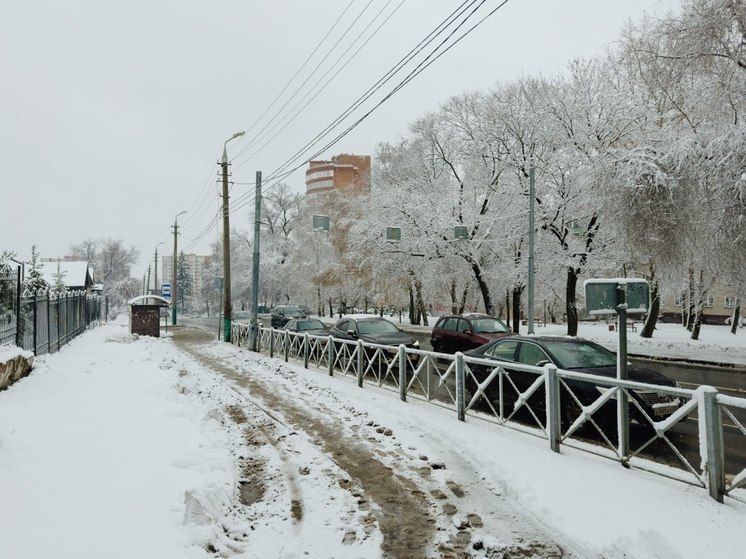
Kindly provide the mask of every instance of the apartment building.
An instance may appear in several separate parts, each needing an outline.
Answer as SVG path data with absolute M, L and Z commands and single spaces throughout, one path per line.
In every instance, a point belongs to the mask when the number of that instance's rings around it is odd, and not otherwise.
M 337 189 L 340 190 L 353 189 L 359 192 L 370 192 L 371 157 L 367 155 L 342 154 L 327 160 L 313 160 L 309 162 L 309 167 L 306 171 L 306 193 L 309 194 Z
M 194 294 L 200 293 L 203 287 L 205 273 L 209 268 L 211 264 L 211 257 L 192 254 L 184 254 L 189 267 L 190 275 L 192 279 L 192 290 Z M 159 271 L 159 281 L 167 282 L 171 282 L 173 277 L 173 256 L 162 256 L 162 265 Z

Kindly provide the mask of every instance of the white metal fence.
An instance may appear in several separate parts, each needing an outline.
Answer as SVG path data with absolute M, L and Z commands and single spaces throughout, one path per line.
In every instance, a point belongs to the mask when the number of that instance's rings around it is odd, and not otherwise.
M 491 360 L 470 358 L 458 353 L 454 355 L 337 339 L 260 327 L 256 350 L 325 371 L 329 375 L 341 374 L 355 378 L 359 387 L 366 383 L 398 392 L 400 399 L 418 398 L 453 410 L 458 420 L 472 419 L 492 422 L 546 439 L 551 450 L 559 453 L 563 445 L 616 460 L 624 465 L 671 477 L 706 489 L 720 503 L 726 494 L 746 501 L 746 493 L 738 489 L 746 485 L 746 399 L 719 394 L 714 388 L 705 386 L 693 390 L 628 381 L 544 367 L 533 367 L 511 363 L 509 371 Z M 248 325 L 233 323 L 231 343 L 248 347 L 250 329 Z M 517 375 L 531 375 L 529 383 L 517 384 Z M 664 408 L 667 412 L 659 418 L 656 411 Z M 588 393 L 598 394 L 589 401 Z

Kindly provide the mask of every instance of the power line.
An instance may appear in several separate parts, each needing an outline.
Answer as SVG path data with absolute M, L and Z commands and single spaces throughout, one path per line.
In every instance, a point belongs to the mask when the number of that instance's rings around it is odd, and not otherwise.
M 295 161 L 311 146 L 326 135 L 342 119 L 346 118 L 351 111 L 352 107 L 357 108 L 360 103 L 355 104 L 339 117 L 321 133 L 278 168 L 270 174 L 267 182 L 274 181 L 266 190 L 270 189 L 283 179 L 302 167 L 310 160 L 327 150 L 347 135 L 386 101 L 474 30 L 506 4 L 509 0 L 504 0 L 496 7 L 439 53 L 434 56 L 475 13 L 487 0 L 482 0 L 456 27 L 453 31 L 430 52 L 426 58 L 422 61 L 390 92 L 371 109 L 326 145 L 304 161 L 289 170 L 284 170 Z M 407 62 L 413 58 L 410 54 L 418 54 L 439 35 L 445 30 L 434 32 L 445 25 L 450 26 L 456 18 L 460 16 L 475 4 L 476 0 L 465 2 L 450 15 L 417 46 L 424 45 L 417 50 L 413 50 L 371 88 L 366 93 L 363 97 L 368 98 L 401 69 L 402 61 L 408 58 Z M 247 196 L 238 200 L 234 207 L 236 211 L 243 208 L 251 199 Z
M 309 55 L 282 89 L 275 97 L 271 103 L 266 107 L 262 113 L 252 124 L 247 130 L 248 134 L 277 102 L 290 85 L 305 67 L 333 31 L 355 1 L 356 0 L 351 0 L 324 36 L 318 43 L 314 49 Z M 247 145 L 246 148 L 242 149 L 235 157 L 239 157 L 248 147 Z M 239 142 L 243 141 L 243 137 Z
M 347 59 L 321 87 L 314 93 L 320 84 L 348 53 L 342 53 L 327 70 L 313 85 L 307 93 L 271 128 L 264 134 L 260 134 L 252 140 L 246 149 L 260 141 L 275 130 L 285 121 L 286 121 L 270 138 L 254 151 L 243 161 L 236 164 L 236 168 L 240 167 L 257 155 L 273 140 L 303 113 L 306 108 L 322 93 L 372 39 L 400 8 L 406 0 L 401 0 L 398 5 L 379 25 L 370 35 Z M 362 31 L 356 40 L 351 44 L 350 49 L 374 23 L 381 15 L 393 0 L 387 2 Z M 299 105 L 312 94 L 313 94 L 299 110 Z M 287 102 L 283 107 L 287 107 Z

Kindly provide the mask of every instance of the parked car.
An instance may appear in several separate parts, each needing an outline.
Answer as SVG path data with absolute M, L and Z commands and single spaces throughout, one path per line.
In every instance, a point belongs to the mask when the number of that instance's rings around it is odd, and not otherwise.
M 511 369 L 510 364 L 515 363 L 540 367 L 550 363 L 563 370 L 587 373 L 616 379 L 617 357 L 615 353 L 594 342 L 578 338 L 543 336 L 512 336 L 490 342 L 464 354 L 468 356 L 493 360 L 504 367 L 509 374 L 510 380 L 504 380 L 504 402 L 514 403 L 517 396 L 516 388 L 523 393 L 535 380 L 537 374 Z M 652 390 L 630 390 L 630 395 L 652 420 L 662 420 L 674 413 L 681 405 L 680 398 L 662 394 Z M 666 387 L 677 387 L 675 381 L 649 368 L 631 363 L 628 367 L 628 378 L 633 381 Z M 565 379 L 565 384 L 584 406 L 594 402 L 605 389 L 588 382 Z M 562 416 L 565 426 L 579 415 L 579 406 L 564 387 L 561 393 Z M 612 399 L 592 416 L 598 423 L 616 424 L 616 400 Z M 543 387 L 527 400 L 532 409 L 538 413 L 545 414 L 545 393 Z M 492 369 L 481 365 L 468 365 L 479 383 L 483 382 Z M 486 396 L 492 401 L 499 399 L 499 384 L 495 379 L 485 390 Z M 630 418 L 640 423 L 648 423 L 630 398 Z M 467 389 L 473 394 L 477 388 L 473 379 L 467 374 Z
M 442 316 L 435 325 L 431 334 L 431 345 L 434 351 L 444 353 L 454 353 L 458 351 L 464 352 L 478 347 L 490 341 L 511 335 L 511 330 L 504 322 L 497 318 L 484 314 L 470 313 L 468 314 Z
M 318 319 L 308 318 L 303 318 L 301 319 L 291 319 L 285 324 L 284 328 L 292 332 L 303 333 L 307 333 L 310 335 L 326 335 L 329 333 L 326 325 Z
M 328 332 L 335 338 L 342 340 L 361 340 L 365 342 L 391 346 L 395 348 L 402 344 L 410 348 L 419 349 L 419 343 L 414 337 L 403 331 L 386 318 L 368 315 L 351 315 L 340 318 Z M 409 359 L 415 364 L 418 360 L 418 356 L 413 356 Z M 366 352 L 369 357 L 376 353 L 374 349 Z M 399 349 L 393 349 L 389 351 L 390 356 Z
M 285 305 L 272 308 L 271 313 L 271 327 L 276 328 L 282 328 L 290 319 L 297 318 L 306 318 L 307 314 L 305 310 L 298 306 L 290 306 Z

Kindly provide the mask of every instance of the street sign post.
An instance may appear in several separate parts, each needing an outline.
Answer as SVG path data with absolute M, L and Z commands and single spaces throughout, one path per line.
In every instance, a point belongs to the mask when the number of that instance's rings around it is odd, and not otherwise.
M 627 347 L 626 320 L 628 312 L 646 312 L 649 308 L 649 284 L 645 279 L 637 278 L 607 278 L 603 279 L 589 279 L 584 282 L 584 287 L 586 299 L 586 309 L 590 315 L 617 314 L 618 343 L 617 360 L 617 379 L 628 380 L 627 365 Z M 623 463 L 628 460 L 629 450 L 629 419 L 628 396 L 627 391 L 621 390 L 617 397 L 618 447 L 618 451 Z

